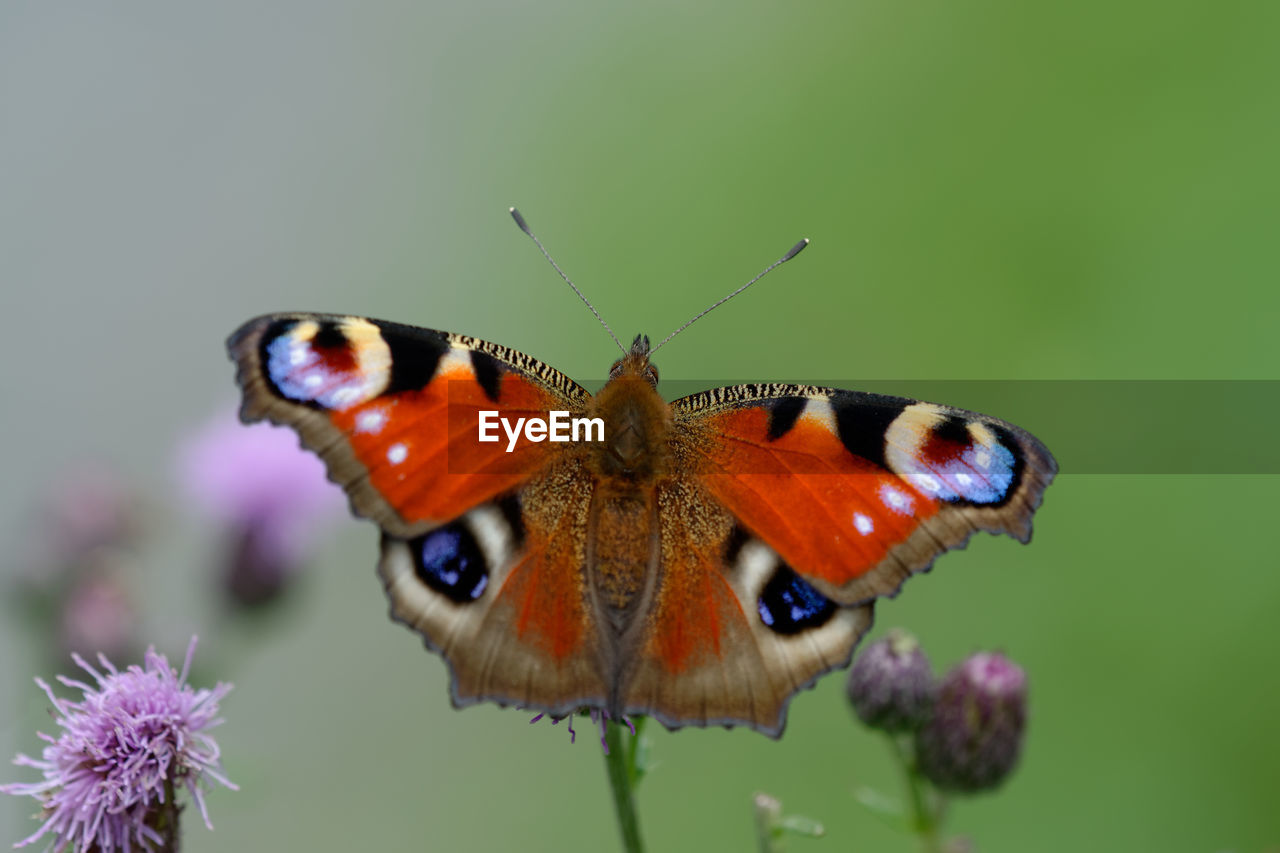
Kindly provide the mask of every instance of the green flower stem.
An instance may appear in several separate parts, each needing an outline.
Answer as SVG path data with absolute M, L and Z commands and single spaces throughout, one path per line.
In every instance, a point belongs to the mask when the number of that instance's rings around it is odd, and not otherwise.
M 643 847 L 634 799 L 634 767 L 630 765 L 634 759 L 634 752 L 628 749 L 622 738 L 622 725 L 611 722 L 606 725 L 605 737 L 608 751 L 605 757 L 607 773 L 611 787 L 620 831 L 626 853 L 643 853 Z
M 912 747 L 902 738 L 890 735 L 889 739 L 893 753 L 905 776 L 910 810 L 910 827 L 919 838 L 923 853 L 941 853 L 942 847 L 940 833 L 941 815 L 944 802 L 938 797 L 933 796 L 929 784 L 919 771 Z
M 164 790 L 165 802 L 160 807 L 154 818 L 153 828 L 162 836 L 162 842 L 161 853 L 179 853 L 180 849 L 179 816 L 179 808 L 176 803 L 176 788 L 171 774 L 164 780 Z

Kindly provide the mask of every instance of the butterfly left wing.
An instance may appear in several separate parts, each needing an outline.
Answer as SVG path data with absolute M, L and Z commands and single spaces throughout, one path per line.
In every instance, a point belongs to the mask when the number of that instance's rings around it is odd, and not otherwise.
M 685 442 L 681 452 L 704 486 L 749 530 L 775 549 L 784 561 L 825 596 L 847 606 L 894 594 L 911 573 L 929 568 L 939 553 L 963 546 L 976 530 L 1008 534 L 1025 543 L 1031 536 L 1031 518 L 1058 469 L 1055 459 L 1035 437 L 1006 421 L 952 407 L 903 398 L 802 385 L 760 384 L 715 389 L 675 401 L 673 411 Z
M 509 453 L 505 434 L 497 442 L 479 442 L 480 411 L 496 411 L 503 417 L 546 416 L 552 410 L 584 411 L 588 393 L 557 371 L 510 348 L 459 335 L 357 317 L 302 313 L 269 315 L 247 322 L 227 341 L 244 395 L 242 419 L 266 419 L 296 429 L 304 445 L 322 457 L 330 477 L 347 491 L 355 513 L 375 520 L 383 530 L 379 571 L 391 601 L 391 616 L 421 634 L 430 649 L 440 652 L 450 667 L 452 701 L 459 706 L 489 700 L 564 714 L 582 706 L 604 706 L 608 692 L 595 657 L 593 616 L 581 605 L 582 527 L 591 488 L 574 445 L 519 441 Z

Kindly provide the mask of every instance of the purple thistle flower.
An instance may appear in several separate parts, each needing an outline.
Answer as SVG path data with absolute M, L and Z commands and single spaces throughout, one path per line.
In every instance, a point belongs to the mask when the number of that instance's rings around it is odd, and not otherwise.
M 1023 739 L 1027 709 L 1027 684 L 1025 674 L 1020 667 L 1001 654 L 984 652 L 971 655 L 947 674 L 940 687 L 932 719 L 916 735 L 917 758 L 921 772 L 939 788 L 961 792 L 973 792 L 995 788 L 1004 781 L 1017 762 Z
M 188 789 L 208 827 L 212 829 L 199 783 L 207 777 L 233 790 L 238 788 L 221 774 L 218 745 L 207 731 L 219 724 L 218 703 L 232 687 L 220 682 L 214 689 L 193 690 L 186 682 L 197 639 L 192 637 L 181 674 L 174 671 L 165 657 L 148 648 L 144 668 L 135 665 L 119 672 L 105 656 L 99 655 L 103 675 L 75 654 L 72 659 L 95 679 L 97 687 L 60 675 L 60 683 L 83 691 L 80 702 L 58 698 L 43 679 L 35 679 L 55 707 L 57 724 L 65 730 L 59 738 L 38 734 L 47 744 L 40 760 L 19 754 L 13 763 L 43 770 L 44 781 L 1 785 L 0 792 L 42 800 L 44 824 L 33 834 L 15 845 L 20 848 L 50 834 L 58 852 L 73 844 L 80 851 L 153 850 L 157 844 L 165 849 L 166 839 L 157 828 L 163 810 L 176 820 L 175 804 L 169 800 L 180 783 Z
M 234 600 L 244 604 L 257 604 L 272 599 L 298 570 L 328 519 L 342 515 L 346 503 L 340 490 L 326 479 L 324 465 L 317 457 L 301 448 L 294 432 L 267 424 L 244 425 L 228 413 L 195 433 L 179 448 L 177 467 L 183 489 L 196 505 L 225 528 L 229 535 L 230 556 L 225 572 L 225 586 Z

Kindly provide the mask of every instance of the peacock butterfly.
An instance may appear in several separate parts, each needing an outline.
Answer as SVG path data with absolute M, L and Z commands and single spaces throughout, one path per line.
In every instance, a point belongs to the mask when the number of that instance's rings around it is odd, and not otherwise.
M 980 529 L 1029 541 L 1032 516 L 1058 467 L 1050 452 L 1031 434 L 994 417 L 916 400 L 797 384 L 752 384 L 712 389 L 668 403 L 661 398 L 649 338 L 637 335 L 595 396 L 553 368 L 518 351 L 472 337 L 352 316 L 285 312 L 258 317 L 241 326 L 227 341 L 243 393 L 242 419 L 290 425 L 348 494 L 355 514 L 372 519 L 382 530 L 379 570 L 396 620 L 419 632 L 450 666 L 452 703 L 460 707 L 487 700 L 564 716 L 586 707 L 612 716 L 649 715 L 668 726 L 746 725 L 775 738 L 782 733 L 789 698 L 828 671 L 845 665 L 872 622 L 873 603 Z

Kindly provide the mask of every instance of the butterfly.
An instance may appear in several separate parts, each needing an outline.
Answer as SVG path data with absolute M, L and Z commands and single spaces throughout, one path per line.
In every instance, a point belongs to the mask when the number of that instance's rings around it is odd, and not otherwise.
M 649 338 L 639 335 L 612 366 L 607 383 L 594 395 L 555 369 L 517 350 L 468 336 L 343 314 L 281 313 L 250 319 L 227 340 L 243 396 L 241 417 L 291 426 L 347 492 L 354 512 L 381 527 L 380 573 L 393 618 L 417 632 L 448 664 L 455 707 L 488 701 L 564 716 L 589 708 L 610 716 L 649 715 L 667 726 L 745 726 L 780 737 L 791 697 L 830 670 L 847 665 L 858 640 L 871 626 L 875 599 L 896 594 L 905 580 L 981 529 L 1029 541 L 1032 517 L 1058 466 L 1039 440 L 1011 423 L 951 406 L 809 385 L 764 383 L 715 388 L 667 403 L 661 396 Z

